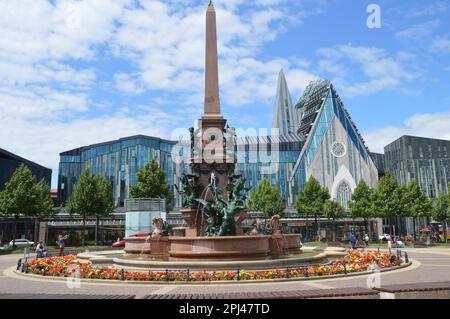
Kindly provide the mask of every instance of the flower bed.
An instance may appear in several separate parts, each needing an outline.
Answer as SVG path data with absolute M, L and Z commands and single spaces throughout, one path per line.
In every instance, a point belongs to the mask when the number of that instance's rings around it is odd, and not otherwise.
M 123 270 L 112 267 L 94 267 L 91 262 L 80 262 L 76 256 L 71 255 L 63 257 L 52 257 L 35 260 L 28 263 L 28 271 L 35 274 L 40 274 L 46 276 L 68 277 L 77 276 L 81 278 L 96 279 L 106 279 L 136 281 L 217 281 L 240 280 L 256 280 L 326 276 L 367 271 L 375 267 L 382 268 L 387 268 L 401 265 L 402 260 L 394 255 L 372 251 L 356 251 L 350 250 L 345 257 L 326 265 L 314 265 L 302 267 L 291 267 L 283 269 L 252 271 L 241 270 L 237 271 L 155 271 L 143 272 Z

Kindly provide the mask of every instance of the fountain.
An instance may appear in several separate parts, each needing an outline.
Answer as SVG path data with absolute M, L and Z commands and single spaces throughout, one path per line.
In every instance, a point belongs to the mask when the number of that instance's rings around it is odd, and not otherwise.
M 126 238 L 125 254 L 129 257 L 145 254 L 146 258 L 165 261 L 230 261 L 275 259 L 288 254 L 299 254 L 301 246 L 299 234 L 283 235 L 280 231 L 279 216 L 274 216 L 265 231 L 244 236 L 241 224 L 247 217 L 245 203 L 248 190 L 242 177 L 234 174 L 236 162 L 233 153 L 235 136 L 234 129 L 225 126 L 227 121 L 221 116 L 219 93 L 216 24 L 216 16 L 214 6 L 210 2 L 206 16 L 206 58 L 205 81 L 205 98 L 204 113 L 198 124 L 199 129 L 190 128 L 191 142 L 191 158 L 189 162 L 190 173 L 181 178 L 182 188 L 178 190 L 183 200 L 181 214 L 187 225 L 182 232 L 183 236 L 168 236 L 159 231 L 165 226 L 159 223 L 156 228 L 158 235 L 147 238 Z
M 260 269 L 281 266 L 297 265 L 302 262 L 312 262 L 325 259 L 326 254 L 320 253 L 310 256 L 301 255 L 300 234 L 282 234 L 280 230 L 280 216 L 275 214 L 268 223 L 259 222 L 248 236 L 244 234 L 241 224 L 247 217 L 246 203 L 248 189 L 245 185 L 245 179 L 235 173 L 235 159 L 234 152 L 235 130 L 227 126 L 220 110 L 216 28 L 216 16 L 213 4 L 209 3 L 206 17 L 206 56 L 204 113 L 198 124 L 198 129 L 190 128 L 191 145 L 191 157 L 189 161 L 189 173 L 181 177 L 181 188 L 176 187 L 182 198 L 181 214 L 187 226 L 176 231 L 182 236 L 170 236 L 166 222 L 157 218 L 152 220 L 153 234 L 147 238 L 139 237 L 127 237 L 124 253 L 108 252 L 101 254 L 80 254 L 78 258 L 91 260 L 94 264 L 112 264 L 121 268 L 148 269 L 235 269 L 241 267 Z

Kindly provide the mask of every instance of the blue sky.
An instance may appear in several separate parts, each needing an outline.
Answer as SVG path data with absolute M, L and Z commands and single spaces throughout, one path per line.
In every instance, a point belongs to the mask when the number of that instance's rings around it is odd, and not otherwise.
M 59 153 L 74 148 L 136 134 L 142 134 L 177 139 L 199 118 L 203 105 L 203 80 L 205 12 L 208 1 L 182 0 L 153 1 L 121 0 L 5 0 L 0 3 L 0 147 L 37 162 L 53 169 L 53 187 L 56 183 Z M 266 128 L 271 126 L 278 72 L 283 67 L 295 104 L 308 82 L 320 77 L 331 80 L 371 149 L 377 151 L 403 134 L 408 134 L 450 139 L 450 3 L 446 1 L 398 0 L 373 1 L 351 0 L 264 0 L 258 1 L 229 0 L 215 2 L 218 17 L 219 59 L 222 110 L 230 125 L 239 128 Z M 370 14 L 366 11 L 369 4 L 377 4 L 381 10 L 381 29 L 369 29 L 366 22 Z

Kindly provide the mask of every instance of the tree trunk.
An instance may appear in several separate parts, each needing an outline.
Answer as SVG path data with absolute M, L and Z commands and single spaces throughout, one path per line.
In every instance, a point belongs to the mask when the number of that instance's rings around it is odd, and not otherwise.
M 441 224 L 443 224 L 443 242 L 446 243 L 447 243 L 447 221 L 445 221 Z
M 332 220 L 333 234 L 333 241 L 336 242 L 336 238 L 337 228 L 336 224 L 335 219 Z
M 19 216 L 16 215 L 13 221 L 13 248 L 15 248 L 15 240 L 17 236 L 17 225 L 19 217 Z
M 369 223 L 369 219 L 364 218 L 363 220 L 364 220 L 365 225 L 367 234 L 369 237 L 370 238 L 371 238 L 370 233 L 370 229 L 369 231 L 370 226 Z
M 85 244 L 85 235 L 86 225 L 86 221 L 84 217 L 83 219 L 83 226 L 82 230 L 83 228 L 82 235 L 82 245 L 84 248 Z
M 317 240 L 319 233 L 319 229 L 320 227 L 318 223 L 318 218 L 317 214 L 314 214 L 315 224 L 315 236 L 316 236 L 315 240 Z
M 99 222 L 99 218 L 100 217 L 96 216 L 96 220 L 95 233 L 95 245 L 98 245 L 98 238 Z
M 39 219 L 36 217 L 35 216 L 34 223 L 34 231 L 33 240 L 36 246 L 39 241 L 38 235 L 39 229 L 38 231 Z

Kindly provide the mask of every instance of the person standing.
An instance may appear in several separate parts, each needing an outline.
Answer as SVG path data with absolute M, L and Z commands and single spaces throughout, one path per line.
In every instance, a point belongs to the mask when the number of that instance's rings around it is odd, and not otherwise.
M 63 236 L 64 235 L 59 235 L 58 238 L 57 242 L 56 242 L 59 248 L 59 256 L 64 256 L 65 240 L 67 240 L 69 237 L 69 235 Z
M 368 234 L 365 234 L 364 236 L 364 240 L 366 248 L 369 246 L 369 238 Z
M 357 242 L 356 236 L 352 233 L 350 237 L 350 243 L 353 250 L 357 249 L 356 248 L 356 240 Z

